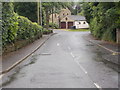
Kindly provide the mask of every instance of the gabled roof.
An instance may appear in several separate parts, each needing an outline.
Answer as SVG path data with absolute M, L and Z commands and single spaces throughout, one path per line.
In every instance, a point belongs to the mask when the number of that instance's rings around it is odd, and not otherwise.
M 69 18 L 76 21 L 79 20 L 84 21 L 82 20 L 86 20 L 87 19 L 83 16 L 77 15 L 68 15 L 70 16 L 66 16 Z

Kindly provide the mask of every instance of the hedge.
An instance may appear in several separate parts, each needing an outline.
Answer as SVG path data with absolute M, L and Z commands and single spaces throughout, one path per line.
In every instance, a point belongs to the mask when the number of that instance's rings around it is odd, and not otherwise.
M 22 16 L 18 16 L 18 24 L 19 22 L 18 26 L 19 26 L 17 33 L 17 40 L 26 39 L 32 39 L 37 35 L 39 35 L 39 39 L 42 35 L 42 28 L 43 30 L 42 26 L 38 25 L 37 23 L 33 23 L 28 19 Z
M 59 27 L 57 24 L 53 23 L 49 23 L 49 27 L 51 28 L 58 29 Z
M 52 29 L 48 29 L 44 28 L 43 30 L 43 34 L 48 34 L 53 33 L 53 30 Z
M 7 45 L 11 44 L 15 45 L 13 44 L 17 41 L 24 40 L 31 40 L 31 41 L 37 37 L 40 38 L 42 35 L 42 28 L 43 30 L 42 26 L 41 26 L 36 23 L 31 22 L 28 18 L 21 16 L 17 15 L 14 11 L 14 8 L 13 3 L 9 2 L 5 2 L 4 4 L 3 2 L 2 15 L 2 41 L 3 51 L 4 53 L 4 49 Z

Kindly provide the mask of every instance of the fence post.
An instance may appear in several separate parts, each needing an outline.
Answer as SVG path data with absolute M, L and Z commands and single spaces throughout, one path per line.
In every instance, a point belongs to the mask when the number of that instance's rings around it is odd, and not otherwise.
M 116 29 L 116 38 L 117 44 L 120 44 L 120 29 Z

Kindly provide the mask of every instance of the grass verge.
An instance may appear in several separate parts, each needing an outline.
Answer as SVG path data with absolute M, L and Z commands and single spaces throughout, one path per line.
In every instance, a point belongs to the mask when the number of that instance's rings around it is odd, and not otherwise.
M 67 29 L 67 31 L 73 31 L 77 32 L 82 31 L 91 31 L 88 29 Z

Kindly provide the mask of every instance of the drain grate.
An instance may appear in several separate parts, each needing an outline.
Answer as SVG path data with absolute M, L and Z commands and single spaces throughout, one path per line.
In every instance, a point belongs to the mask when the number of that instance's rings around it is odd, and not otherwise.
M 41 53 L 38 55 L 52 55 L 49 53 Z
M 95 46 L 92 44 L 88 44 L 85 46 Z

